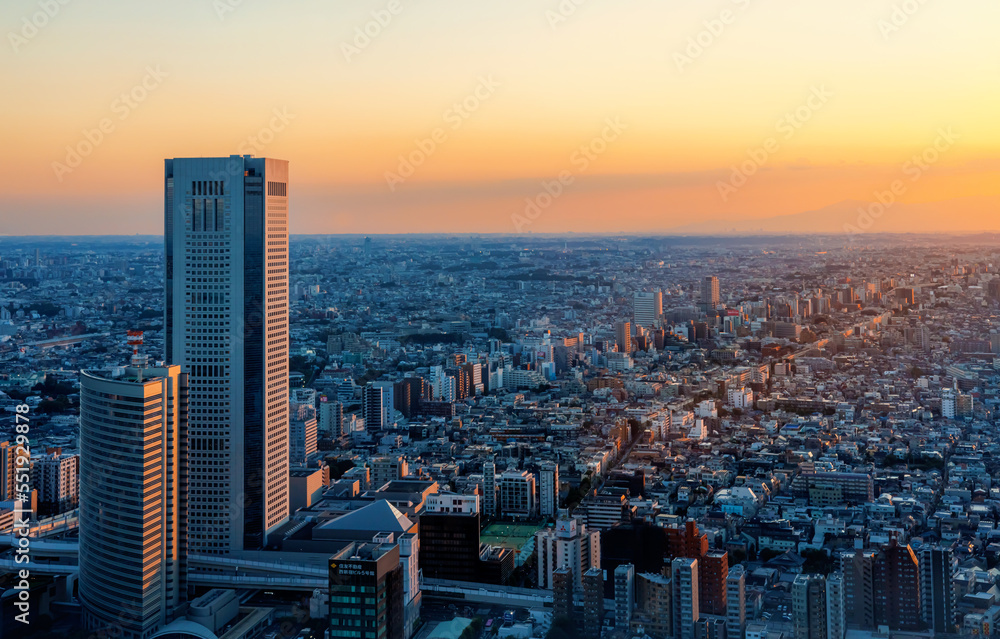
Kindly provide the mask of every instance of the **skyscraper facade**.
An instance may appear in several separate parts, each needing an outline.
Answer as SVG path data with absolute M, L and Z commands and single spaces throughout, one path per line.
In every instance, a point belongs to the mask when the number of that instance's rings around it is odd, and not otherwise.
M 321 401 L 319 408 L 319 420 L 318 429 L 324 436 L 331 437 L 335 439 L 343 436 L 343 425 L 344 421 L 343 414 L 343 403 L 336 401 Z
M 189 541 L 192 552 L 218 553 L 263 547 L 268 533 L 287 520 L 289 507 L 288 358 L 288 162 L 249 156 L 171 159 L 165 161 L 166 359 L 189 373 L 191 405 L 189 417 L 191 501 L 189 511 Z
M 689 558 L 675 558 L 671 563 L 673 609 L 674 639 L 697 639 L 697 625 L 700 618 L 699 603 L 699 563 L 697 559 Z
M 124 639 L 143 639 L 170 620 L 174 610 L 186 595 L 185 572 L 185 518 L 187 495 L 183 459 L 186 453 L 187 377 L 177 365 L 164 368 L 128 369 L 118 378 L 99 371 L 82 371 L 80 399 L 81 495 L 79 596 L 83 606 L 85 623 L 92 631 L 113 630 Z
M 919 557 L 921 606 L 924 622 L 928 630 L 943 634 L 955 632 L 956 608 L 956 596 L 952 581 L 956 563 L 953 547 L 944 544 L 922 548 Z
M 368 432 L 373 432 L 386 427 L 388 420 L 386 405 L 385 390 L 382 386 L 378 385 L 373 382 L 369 382 L 363 389 L 362 409 L 365 422 L 365 427 Z
M 44 456 L 35 461 L 32 471 L 34 487 L 38 490 L 39 513 L 47 515 L 57 515 L 76 508 L 78 504 L 79 455 L 63 454 L 61 448 L 48 449 Z
M 635 292 L 633 299 L 633 320 L 636 326 L 647 328 L 659 326 L 662 320 L 663 313 L 662 298 L 662 292 L 657 291 L 655 292 Z
M 827 577 L 826 588 L 827 634 L 827 639 L 843 639 L 846 635 L 846 622 L 845 599 L 844 580 L 841 572 L 833 572 Z
M 918 561 L 914 552 L 910 546 L 899 546 L 894 539 L 876 555 L 873 568 L 875 624 L 888 626 L 890 630 L 913 631 L 924 630 L 921 610 L 921 599 Z
M 352 543 L 329 560 L 330 579 L 329 584 L 329 637 L 375 637 L 383 639 L 402 639 L 406 636 L 404 622 L 403 568 L 400 562 L 400 547 L 388 539 L 384 541 L 378 539 L 373 543 Z
M 727 639 L 743 639 L 746 625 L 746 568 L 741 564 L 737 564 L 729 570 L 726 583 L 727 593 Z
M 554 518 L 557 513 L 559 505 L 559 474 L 558 465 L 556 462 L 546 461 L 541 463 L 539 489 L 540 502 L 539 506 L 540 516 L 547 518 Z
M 795 577 L 792 587 L 793 620 L 796 639 L 827 639 L 827 606 L 826 579 L 821 575 L 800 574 Z
M 720 286 L 717 276 L 706 276 L 702 282 L 701 289 L 701 303 L 706 310 L 714 309 L 718 307 L 721 301 Z
M 631 323 L 626 321 L 620 321 L 615 324 L 615 337 L 618 348 L 618 352 L 625 353 L 632 353 L 631 327 Z
M 632 616 L 635 605 L 635 570 L 633 564 L 622 564 L 617 567 L 614 572 L 615 627 L 615 629 L 624 632 L 628 632 L 631 625 Z
M 600 567 L 600 532 L 591 530 L 577 519 L 570 517 L 566 510 L 560 512 L 554 529 L 548 528 L 538 531 L 535 536 L 539 588 L 553 588 L 554 573 L 561 568 L 568 568 L 573 576 L 573 589 L 579 591 L 583 588 L 583 576 L 591 567 Z

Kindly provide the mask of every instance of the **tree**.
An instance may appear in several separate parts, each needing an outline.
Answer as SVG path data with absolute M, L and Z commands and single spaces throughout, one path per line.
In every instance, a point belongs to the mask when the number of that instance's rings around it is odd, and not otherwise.
M 827 575 L 833 571 L 836 561 L 824 551 L 816 549 L 804 549 L 801 554 L 806 563 L 803 566 L 803 571 L 807 573 L 813 573 Z
M 578 636 L 575 625 L 572 619 L 568 617 L 560 616 L 553 619 L 552 624 L 546 636 L 546 639 L 577 639 Z

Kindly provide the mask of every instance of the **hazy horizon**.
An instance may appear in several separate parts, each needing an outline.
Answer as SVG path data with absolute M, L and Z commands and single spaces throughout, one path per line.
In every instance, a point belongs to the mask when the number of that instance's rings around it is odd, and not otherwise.
M 312 0 L 275 5 L 226 0 L 183 0 L 167 5 L 123 2 L 54 4 L 53 16 L 43 15 L 34 0 L 13 0 L 0 7 L 9 42 L 2 55 L 14 90 L 0 97 L 9 152 L 1 161 L 0 209 L 7 234 L 156 232 L 162 223 L 163 159 L 251 153 L 290 161 L 291 230 L 296 233 L 455 232 L 662 232 L 697 224 L 741 223 L 834 209 L 838 229 L 906 231 L 904 207 L 916 207 L 929 221 L 920 230 L 991 229 L 1000 206 L 1000 129 L 995 118 L 1000 96 L 993 82 L 998 56 L 989 31 L 1000 15 L 997 3 L 973 0 L 959 8 L 938 3 L 851 0 L 837 5 L 777 5 L 748 0 L 670 6 L 650 0 L 423 4 L 392 0 L 332 5 Z M 864 209 L 887 202 L 893 213 L 866 220 Z

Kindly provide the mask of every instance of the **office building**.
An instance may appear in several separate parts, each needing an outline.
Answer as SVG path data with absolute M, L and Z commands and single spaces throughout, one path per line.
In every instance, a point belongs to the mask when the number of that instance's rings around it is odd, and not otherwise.
M 535 518 L 538 511 L 536 501 L 536 483 L 534 474 L 525 471 L 507 470 L 501 474 L 499 480 L 500 508 L 502 517 L 517 520 L 527 520 Z
M 727 597 L 727 639 L 743 639 L 746 625 L 746 570 L 743 565 L 738 564 L 730 568 L 726 581 Z
M 701 287 L 701 303 L 705 311 L 713 310 L 719 307 L 721 300 L 719 279 L 714 276 L 706 276 L 702 282 Z
M 673 602 L 671 577 L 658 573 L 641 573 L 636 575 L 636 609 L 634 621 L 635 626 L 641 625 L 648 634 L 655 639 L 666 639 L 672 636 L 673 631 L 672 612 Z
M 343 403 L 339 401 L 325 401 L 321 400 L 319 407 L 319 417 L 318 430 L 324 436 L 336 439 L 345 435 L 343 426 L 344 422 L 343 411 Z
M 621 631 L 628 632 L 631 625 L 633 611 L 635 604 L 635 570 L 632 564 L 622 564 L 617 567 L 614 572 L 615 629 Z
M 290 423 L 290 433 L 289 462 L 292 466 L 305 464 L 308 456 L 317 451 L 318 439 L 318 427 L 316 418 L 312 417 L 308 419 L 293 419 Z
M 558 619 L 573 619 L 574 610 L 573 603 L 574 582 L 575 580 L 573 572 L 570 568 L 562 567 L 553 571 L 550 586 L 553 591 L 553 620 Z
M 941 412 L 943 418 L 950 419 L 955 419 L 958 414 L 958 392 L 953 388 L 945 388 L 942 390 L 941 405 Z
M 633 321 L 637 327 L 648 328 L 658 327 L 661 324 L 663 315 L 662 292 L 658 291 L 654 292 L 638 292 L 633 295 Z
M 405 457 L 399 456 L 393 457 L 375 457 L 370 460 L 369 465 L 371 472 L 370 477 L 371 487 L 377 490 L 389 482 L 405 478 L 409 475 L 409 464 Z
M 708 552 L 699 558 L 699 609 L 702 614 L 708 614 L 723 617 L 727 616 L 727 586 L 726 582 L 729 572 L 728 555 L 726 551 L 713 551 Z
M 538 588 L 549 589 L 553 587 L 553 573 L 559 568 L 568 568 L 573 576 L 573 588 L 578 591 L 583 589 L 582 575 L 592 567 L 600 567 L 600 533 L 589 529 L 576 518 L 570 518 L 566 510 L 561 510 L 554 528 L 548 528 L 538 531 L 535 536 L 537 558 Z
M 844 639 L 846 635 L 846 619 L 844 581 L 842 573 L 834 572 L 827 577 L 826 588 L 827 634 L 827 639 Z
M 461 495 L 453 493 L 436 493 L 428 497 L 425 509 L 419 519 L 420 558 L 419 565 L 424 577 L 472 582 L 479 580 L 480 540 L 480 522 L 477 495 Z
M 600 568 L 595 566 L 585 572 L 583 578 L 583 598 L 584 602 L 583 617 L 583 637 L 587 639 L 600 639 L 604 613 L 604 599 L 603 595 L 604 585 L 603 573 Z
M 63 454 L 60 448 L 47 449 L 46 454 L 34 461 L 32 471 L 34 487 L 38 492 L 38 512 L 40 516 L 48 516 L 62 514 L 77 507 L 79 495 L 78 487 L 79 469 L 79 455 Z
M 483 490 L 482 511 L 483 519 L 487 520 L 491 520 L 495 518 L 497 513 L 497 495 L 496 466 L 495 462 L 491 461 L 484 464 L 483 477 Z
M 351 637 L 381 639 L 405 639 L 403 578 L 399 547 L 390 540 L 377 539 L 372 543 L 352 543 L 330 558 L 329 565 L 329 636 L 340 638 Z
M 108 373 L 88 370 L 81 373 L 80 408 L 80 550 L 79 595 L 87 628 L 95 632 L 115 630 L 124 639 L 145 639 L 169 621 L 186 596 L 185 514 L 188 509 L 184 460 L 187 456 L 187 377 L 178 365 L 164 368 L 127 368 L 122 376 L 115 378 Z
M 370 433 L 387 428 L 389 420 L 389 414 L 386 409 L 386 400 L 384 387 L 377 385 L 373 382 L 369 382 L 364 388 L 362 402 L 363 415 L 365 422 L 365 429 Z
M 403 636 L 410 637 L 419 618 L 422 596 L 419 573 L 420 553 L 419 525 L 385 499 L 381 499 L 331 520 L 318 524 L 312 531 L 312 539 L 307 545 L 297 547 L 302 552 L 318 552 L 321 547 L 336 546 L 343 542 L 355 542 L 362 545 L 372 542 L 377 545 L 394 546 L 396 550 L 393 555 L 401 570 L 400 574 L 402 595 L 401 599 Z M 295 550 L 295 546 L 289 546 L 288 550 Z
M 952 581 L 957 563 L 952 546 L 944 545 L 922 547 L 919 557 L 921 608 L 924 622 L 927 629 L 936 633 L 946 634 L 956 632 L 955 624 L 956 616 L 956 596 Z
M 676 558 L 670 563 L 671 572 L 673 607 L 672 605 L 673 628 L 673 638 L 678 639 L 697 639 L 697 626 L 700 618 L 699 605 L 699 563 L 697 559 L 689 558 Z
M 627 321 L 620 321 L 615 323 L 615 338 L 617 346 L 618 353 L 630 354 L 632 351 L 631 324 Z
M 190 393 L 189 432 L 191 451 L 188 462 L 192 500 L 188 510 L 190 551 L 207 554 L 264 548 L 268 535 L 289 518 L 289 471 L 288 180 L 288 162 L 242 155 L 226 158 L 181 158 L 165 160 L 165 360 L 188 372 Z
M 875 595 L 874 572 L 874 552 L 859 550 L 845 553 L 841 556 L 841 571 L 843 578 L 846 623 L 848 628 L 863 630 L 875 630 L 875 620 L 874 599 Z
M 910 546 L 899 546 L 894 539 L 876 554 L 873 567 L 875 622 L 877 626 L 884 625 L 895 631 L 918 631 L 924 629 L 921 610 L 920 576 L 917 557 Z
M 423 378 L 415 376 L 413 377 L 407 377 L 402 380 L 395 383 L 393 387 L 393 395 L 394 409 L 399 411 L 407 419 L 414 417 L 419 411 L 419 407 L 421 400 L 425 399 L 425 395 L 427 391 L 427 387 Z
M 827 632 L 826 579 L 821 575 L 798 574 L 795 578 L 792 585 L 792 609 L 795 632 L 795 639 L 827 639 Z
M 557 462 L 546 461 L 541 463 L 539 478 L 539 514 L 544 518 L 554 518 L 558 512 L 560 491 L 559 486 L 559 471 Z

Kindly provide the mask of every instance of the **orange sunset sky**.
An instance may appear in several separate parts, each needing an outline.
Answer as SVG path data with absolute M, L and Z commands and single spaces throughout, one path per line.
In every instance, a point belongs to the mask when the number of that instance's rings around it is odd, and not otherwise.
M 161 234 L 163 158 L 248 153 L 290 160 L 293 233 L 514 232 L 725 232 L 769 228 L 764 219 L 796 214 L 794 231 L 839 229 L 872 203 L 891 194 L 890 213 L 863 227 L 873 231 L 963 231 L 1000 229 L 1000 51 L 996 39 L 1000 5 L 994 0 L 843 0 L 832 2 L 777 0 L 172 0 L 168 3 L 127 0 L 5 0 L 0 6 L 3 75 L 0 216 L 5 234 Z

